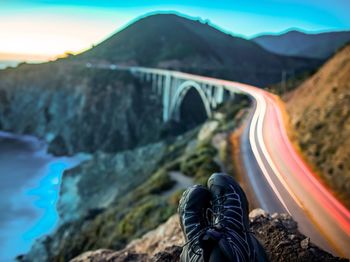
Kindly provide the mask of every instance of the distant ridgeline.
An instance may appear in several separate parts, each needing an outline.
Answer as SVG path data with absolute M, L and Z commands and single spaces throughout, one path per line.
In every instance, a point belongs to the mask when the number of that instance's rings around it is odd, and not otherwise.
M 267 50 L 278 54 L 291 56 L 315 58 L 322 59 L 326 59 L 333 55 L 336 51 L 345 45 L 345 44 L 350 43 L 350 31 L 345 31 L 308 34 L 299 31 L 293 30 L 286 33 L 279 35 L 262 35 L 252 39 L 253 41 L 257 43 L 263 47 Z

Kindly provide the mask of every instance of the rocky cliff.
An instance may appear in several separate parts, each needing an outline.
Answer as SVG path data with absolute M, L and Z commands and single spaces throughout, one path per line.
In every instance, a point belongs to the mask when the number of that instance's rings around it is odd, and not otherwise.
M 56 155 L 71 154 L 78 152 L 94 152 L 99 150 L 107 152 L 114 152 L 132 148 L 159 140 L 162 128 L 162 109 L 161 98 L 151 93 L 148 84 L 140 84 L 137 79 L 125 72 L 119 72 L 108 70 L 89 69 L 84 66 L 73 66 L 61 61 L 38 65 L 23 65 L 15 69 L 0 70 L 0 130 L 10 131 L 20 134 L 32 134 L 48 141 L 50 145 L 48 149 Z
M 102 211 L 110 206 L 115 199 L 121 198 L 136 186 L 138 186 L 142 181 L 147 180 L 149 175 L 157 169 L 157 166 L 165 153 L 166 149 L 165 143 L 148 144 L 149 145 L 132 150 L 124 151 L 117 154 L 111 154 L 99 152 L 95 153 L 92 159 L 64 173 L 62 180 L 59 200 L 57 206 L 60 218 L 60 224 L 61 224 L 84 217 L 92 216 Z
M 116 248 L 128 240 L 130 228 L 126 232 L 123 226 L 131 227 L 133 223 L 140 223 L 140 218 L 144 218 L 148 225 L 139 225 L 133 233 L 136 234 L 138 230 L 142 232 L 155 226 L 169 216 L 167 212 L 166 200 L 156 198 L 156 196 L 152 196 L 152 192 L 165 191 L 172 187 L 173 183 L 166 172 L 157 172 L 168 146 L 164 143 L 157 143 L 115 154 L 98 152 L 90 159 L 63 174 L 59 200 L 57 206 L 60 219 L 57 231 L 51 235 L 40 239 L 35 243 L 30 252 L 26 257 L 24 261 L 59 261 L 62 257 L 67 258 L 88 247 L 106 246 L 111 247 L 112 243 Z M 159 218 L 149 217 L 147 221 L 143 213 L 143 207 L 148 211 L 157 209 L 160 214 Z M 135 219 L 126 217 L 136 213 L 141 212 Z M 174 209 L 169 208 L 169 212 Z
M 251 229 L 264 247 L 270 261 L 308 261 L 349 261 L 335 257 L 319 248 L 310 242 L 310 239 L 301 234 L 298 230 L 297 224 L 290 216 L 283 214 L 274 214 L 270 215 L 260 209 L 254 209 L 249 215 Z M 182 234 L 177 215 L 174 215 L 165 223 L 161 225 L 156 229 L 147 233 L 139 239 L 133 241 L 125 248 L 119 251 L 104 249 L 86 252 L 71 260 L 71 262 L 90 262 L 105 261 L 111 262 L 134 261 L 169 261 L 173 262 L 178 261 L 184 242 L 183 234 Z
M 350 142 L 349 138 L 350 134 L 350 44 L 341 50 L 333 57 L 316 73 L 304 82 L 295 90 L 284 97 L 287 102 L 287 109 L 290 114 L 292 123 L 295 129 L 295 138 L 305 156 L 314 169 L 324 181 L 343 201 L 350 208 Z

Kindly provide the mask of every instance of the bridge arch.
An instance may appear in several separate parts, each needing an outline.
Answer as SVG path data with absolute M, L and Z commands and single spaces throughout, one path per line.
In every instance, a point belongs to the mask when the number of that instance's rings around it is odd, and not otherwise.
M 211 111 L 210 102 L 206 95 L 205 91 L 202 89 L 201 85 L 196 82 L 192 80 L 188 80 L 184 82 L 180 85 L 180 86 L 176 88 L 176 91 L 172 99 L 172 101 L 170 111 L 170 118 L 174 118 L 175 120 L 179 120 L 180 114 L 180 107 L 186 95 L 191 88 L 195 89 L 199 95 L 203 103 L 206 113 L 208 117 L 211 117 L 212 113 Z

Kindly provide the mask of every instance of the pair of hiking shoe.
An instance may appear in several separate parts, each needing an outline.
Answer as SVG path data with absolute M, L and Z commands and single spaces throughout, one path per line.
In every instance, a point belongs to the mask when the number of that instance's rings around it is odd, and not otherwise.
M 208 180 L 207 187 L 196 185 L 189 188 L 184 192 L 180 201 L 178 209 L 181 227 L 185 237 L 186 243 L 181 254 L 181 261 L 267 261 L 265 252 L 258 241 L 249 230 L 248 203 L 246 196 L 242 189 L 234 180 L 231 176 L 220 173 L 215 173 Z M 216 253 L 219 255 L 212 255 Z

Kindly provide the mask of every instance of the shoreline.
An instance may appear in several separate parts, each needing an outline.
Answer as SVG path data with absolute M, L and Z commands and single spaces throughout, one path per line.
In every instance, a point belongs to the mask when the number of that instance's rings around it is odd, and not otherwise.
M 0 186 L 3 193 L 3 201 L 0 201 L 1 218 L 1 231 L 2 245 L 4 249 L 0 257 L 0 261 L 13 261 L 16 256 L 28 252 L 37 239 L 43 236 L 54 232 L 59 224 L 59 219 L 56 206 L 59 197 L 59 193 L 62 180 L 62 176 L 65 171 L 78 165 L 85 160 L 87 160 L 87 156 L 83 154 L 78 154 L 72 157 L 55 157 L 47 152 L 48 146 L 46 142 L 30 135 L 20 135 L 8 132 L 0 131 L 0 165 L 0 179 L 2 176 L 2 182 Z M 6 179 L 4 177 L 6 173 Z

